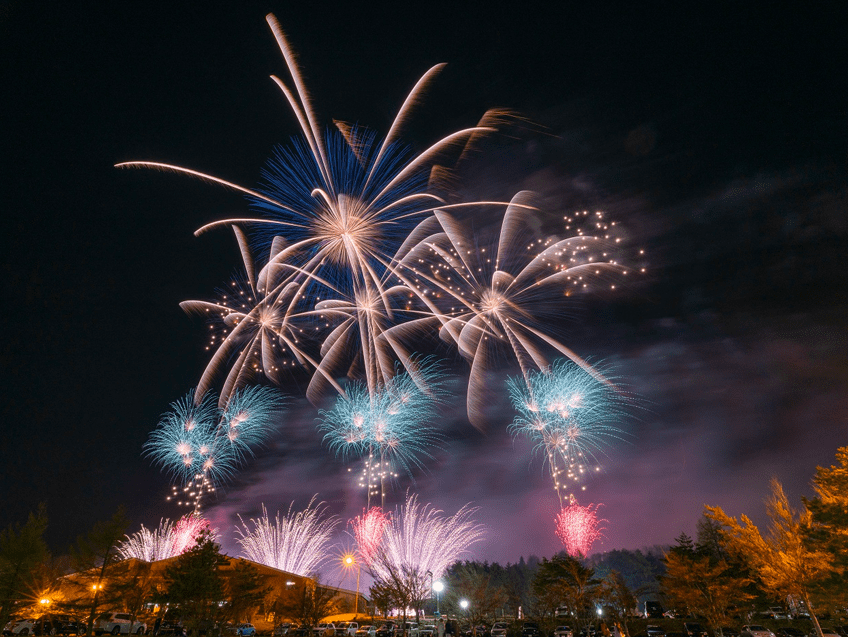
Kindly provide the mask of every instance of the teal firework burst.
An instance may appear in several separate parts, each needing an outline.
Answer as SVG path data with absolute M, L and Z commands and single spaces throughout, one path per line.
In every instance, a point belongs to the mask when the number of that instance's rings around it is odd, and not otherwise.
M 444 377 L 438 365 L 425 361 L 414 366 L 414 370 L 396 374 L 376 391 L 369 391 L 364 383 L 353 383 L 347 388 L 345 396 L 339 396 L 331 410 L 321 410 L 318 428 L 324 435 L 324 441 L 337 456 L 346 459 L 365 458 L 369 500 L 378 485 L 383 499 L 385 478 L 394 477 L 393 468 L 401 469 L 411 477 L 414 468 L 425 469 L 424 461 L 433 457 L 429 450 L 440 443 L 444 436 L 433 424 L 444 393 Z
M 283 409 L 284 399 L 274 388 L 254 386 L 235 391 L 222 409 L 216 406 L 217 398 L 211 391 L 196 400 L 194 389 L 170 405 L 171 410 L 164 415 L 144 446 L 144 454 L 164 470 L 171 474 L 175 482 L 183 485 L 202 484 L 201 491 L 214 490 L 214 485 L 230 480 L 238 469 L 270 435 Z M 192 494 L 195 507 L 199 508 L 200 498 Z
M 525 436 L 536 443 L 535 452 L 542 454 L 545 462 L 549 465 L 555 488 L 560 497 L 567 484 L 580 482 L 587 472 L 598 469 L 597 456 L 612 440 L 621 440 L 626 433 L 621 427 L 629 417 L 632 398 L 613 383 L 607 370 L 599 370 L 606 381 L 600 379 L 569 359 L 558 359 L 550 366 L 538 372 L 532 371 L 526 375 L 508 379 L 507 383 L 510 395 L 517 414 L 509 428 L 514 436 Z

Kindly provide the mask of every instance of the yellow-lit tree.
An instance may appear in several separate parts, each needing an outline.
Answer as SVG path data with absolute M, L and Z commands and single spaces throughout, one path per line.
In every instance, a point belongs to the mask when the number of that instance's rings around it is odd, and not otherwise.
M 666 572 L 661 581 L 661 590 L 672 608 L 685 608 L 690 613 L 704 616 L 716 635 L 721 635 L 721 626 L 727 619 L 729 609 L 739 603 L 754 597 L 746 590 L 751 581 L 738 574 L 738 570 L 723 560 L 711 560 L 710 555 L 701 555 L 693 551 L 688 555 L 681 552 L 669 551 L 665 558 Z
M 817 496 L 810 500 L 804 501 L 812 515 L 813 526 L 810 530 L 809 538 L 813 545 L 829 554 L 831 561 L 831 573 L 821 582 L 822 596 L 829 604 L 832 610 L 848 606 L 848 447 L 842 447 L 836 451 L 837 464 L 827 468 L 818 467 L 812 483 Z
M 765 589 L 780 598 L 792 595 L 802 599 L 806 605 L 814 624 L 818 637 L 823 637 L 811 598 L 811 590 L 831 572 L 830 556 L 825 552 L 810 547 L 807 536 L 812 524 L 812 515 L 806 507 L 796 511 L 790 505 L 787 497 L 779 481 L 773 477 L 771 484 L 771 494 L 766 500 L 767 513 L 770 523 L 767 534 L 763 535 L 754 523 L 744 514 L 740 520 L 727 515 L 720 507 L 706 507 L 707 515 L 722 525 L 722 532 L 732 550 L 739 552 L 751 566 Z

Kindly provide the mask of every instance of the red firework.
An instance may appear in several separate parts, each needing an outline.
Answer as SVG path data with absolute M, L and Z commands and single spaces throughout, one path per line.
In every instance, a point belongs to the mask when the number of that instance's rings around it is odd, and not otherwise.
M 349 523 L 352 527 L 358 553 L 360 557 L 366 564 L 370 563 L 381 543 L 384 530 L 389 521 L 388 515 L 379 507 L 373 507 L 367 510 L 363 510 L 363 514 L 352 519 Z
M 179 555 L 191 549 L 196 545 L 199 533 L 204 530 L 209 531 L 209 522 L 203 518 L 194 514 L 190 514 L 178 520 L 173 528 L 172 534 L 173 542 L 172 555 Z
M 555 520 L 557 535 L 562 542 L 567 552 L 573 557 L 587 555 L 592 545 L 602 534 L 603 528 L 600 523 L 606 520 L 599 520 L 596 515 L 598 505 L 583 506 L 573 501 L 560 510 Z

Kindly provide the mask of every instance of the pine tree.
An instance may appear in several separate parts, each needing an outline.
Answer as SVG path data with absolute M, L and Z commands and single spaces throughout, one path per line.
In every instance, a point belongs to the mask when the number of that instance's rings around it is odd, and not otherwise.
M 43 536 L 47 526 L 46 508 L 42 503 L 36 512 L 30 514 L 26 523 L 22 525 L 11 525 L 0 533 L 0 629 L 7 623 L 14 607 L 25 599 L 41 564 L 47 560 L 49 553 Z
M 812 516 L 812 523 L 809 536 L 812 545 L 830 556 L 831 570 L 827 577 L 822 580 L 819 587 L 819 593 L 832 609 L 848 606 L 848 446 L 837 449 L 836 458 L 839 464 L 828 468 L 818 467 L 812 483 L 817 496 L 810 500 L 804 500 Z
M 175 563 L 165 570 L 166 596 L 170 604 L 179 606 L 191 636 L 198 635 L 202 625 L 212 623 L 219 619 L 221 604 L 226 600 L 224 579 L 217 568 L 226 562 L 218 544 L 212 540 L 208 531 L 202 531 L 194 547 L 178 557 Z

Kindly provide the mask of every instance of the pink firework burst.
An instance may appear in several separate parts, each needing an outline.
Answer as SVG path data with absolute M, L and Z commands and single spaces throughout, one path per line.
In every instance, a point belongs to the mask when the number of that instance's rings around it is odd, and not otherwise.
M 389 516 L 379 507 L 373 507 L 367 510 L 363 510 L 363 514 L 352 519 L 349 523 L 353 530 L 353 534 L 357 547 L 357 551 L 364 562 L 368 565 L 382 542 L 384 530 L 389 522 Z
M 191 514 L 178 520 L 174 526 L 172 532 L 172 555 L 179 555 L 191 549 L 196 545 L 198 536 L 202 530 L 210 531 L 209 522 L 205 519 L 197 515 Z M 216 535 L 213 533 L 213 540 Z
M 555 520 L 557 534 L 570 556 L 587 555 L 592 545 L 602 534 L 603 528 L 600 523 L 607 521 L 596 518 L 598 505 L 583 506 L 573 501 L 561 509 Z

